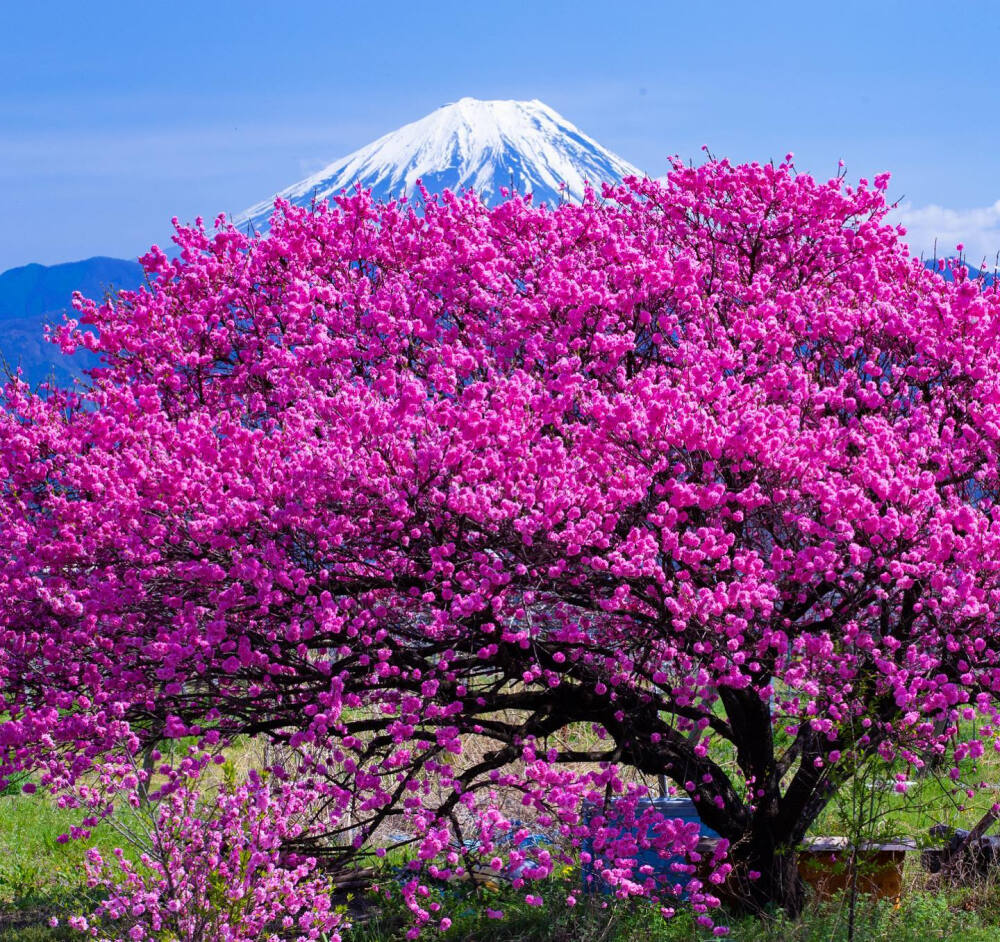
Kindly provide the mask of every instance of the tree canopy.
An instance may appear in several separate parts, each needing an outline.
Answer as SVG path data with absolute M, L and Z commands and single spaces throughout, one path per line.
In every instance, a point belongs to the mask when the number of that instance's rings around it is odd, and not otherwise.
M 80 322 L 58 332 L 63 349 L 86 348 L 102 358 L 85 385 L 40 396 L 10 382 L 0 420 L 0 770 L 42 769 L 46 786 L 68 790 L 164 737 L 196 736 L 205 747 L 248 733 L 286 745 L 327 804 L 314 849 L 337 860 L 387 845 L 390 825 L 415 837 L 420 866 L 444 874 L 469 865 L 463 852 L 493 857 L 514 818 L 531 818 L 596 859 L 599 873 L 626 892 L 654 892 L 655 878 L 630 865 L 635 849 L 600 811 L 612 797 L 633 808 L 659 774 L 696 800 L 702 819 L 729 843 L 730 881 L 751 905 L 796 900 L 787 856 L 837 788 L 873 753 L 919 765 L 933 754 L 976 755 L 993 736 L 997 690 L 1000 529 L 995 508 L 1000 430 L 999 295 L 962 276 L 949 284 L 913 259 L 887 217 L 886 180 L 820 182 L 790 165 L 675 164 L 666 181 L 634 180 L 553 210 L 516 198 L 489 209 L 472 196 L 429 199 L 422 213 L 355 194 L 309 211 L 279 203 L 267 237 L 247 236 L 227 226 L 178 228 L 178 259 L 154 249 L 142 259 L 149 285 L 101 304 L 78 299 Z M 666 854 L 694 849 L 692 828 L 661 821 L 644 838 Z M 555 849 L 526 871 L 528 881 L 551 870 Z

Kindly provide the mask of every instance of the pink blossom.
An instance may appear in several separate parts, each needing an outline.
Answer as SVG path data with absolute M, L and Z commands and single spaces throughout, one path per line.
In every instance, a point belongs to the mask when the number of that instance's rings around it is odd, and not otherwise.
M 710 161 L 695 168 L 675 162 L 666 181 L 633 180 L 552 210 L 516 198 L 487 209 L 474 195 L 429 197 L 423 215 L 355 193 L 308 211 L 279 202 L 268 237 L 247 236 L 224 224 L 178 228 L 176 258 L 154 248 L 143 259 L 150 286 L 99 303 L 79 297 L 56 342 L 95 353 L 101 363 L 78 388 L 36 395 L 16 378 L 4 386 L 0 438 L 0 781 L 27 774 L 94 819 L 118 799 L 140 806 L 165 773 L 136 759 L 164 738 L 196 744 L 173 764 L 159 808 L 195 791 L 208 758 L 239 736 L 267 738 L 278 756 L 254 803 L 302 780 L 326 818 L 296 844 L 277 815 L 252 851 L 296 874 L 289 853 L 336 848 L 337 866 L 349 868 L 397 829 L 413 856 L 401 894 L 416 930 L 430 923 L 431 881 L 495 859 L 529 891 L 565 858 L 596 861 L 591 875 L 623 895 L 671 895 L 634 864 L 640 850 L 691 868 L 699 827 L 655 811 L 639 782 L 665 775 L 731 847 L 732 865 L 755 867 L 754 903 L 780 892 L 780 860 L 743 859 L 750 847 L 792 845 L 864 754 L 915 765 L 949 750 L 956 782 L 997 728 L 1000 528 L 992 502 L 1000 488 L 1000 290 L 974 281 L 960 264 L 947 281 L 912 258 L 888 218 L 886 181 L 819 181 L 791 166 Z M 559 851 L 525 847 L 505 808 L 557 838 Z M 694 907 L 715 907 L 704 882 L 681 870 Z M 992 731 L 958 734 L 966 710 L 975 710 Z M 577 728 L 596 746 L 575 749 Z

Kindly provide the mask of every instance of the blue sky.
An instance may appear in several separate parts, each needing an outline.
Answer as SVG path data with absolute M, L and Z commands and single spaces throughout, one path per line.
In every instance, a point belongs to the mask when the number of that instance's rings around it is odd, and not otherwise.
M 542 99 L 590 135 L 652 175 L 663 173 L 669 153 L 699 159 L 701 145 L 736 159 L 769 159 L 793 150 L 799 167 L 827 177 L 844 158 L 851 177 L 893 171 L 892 196 L 904 199 L 916 239 L 961 234 L 976 252 L 1000 249 L 1000 123 L 996 119 L 1000 18 L 920 0 L 820 3 L 676 2 L 450 3 L 351 3 L 177 0 L 171 4 L 38 2 L 5 7 L 0 72 L 0 270 L 32 261 L 51 263 L 100 254 L 130 257 L 169 234 L 169 220 L 240 210 L 388 131 L 459 97 Z

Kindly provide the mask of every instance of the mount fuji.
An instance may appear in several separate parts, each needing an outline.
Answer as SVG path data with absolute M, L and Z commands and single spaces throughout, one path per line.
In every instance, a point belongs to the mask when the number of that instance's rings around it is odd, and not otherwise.
M 275 195 L 295 204 L 308 206 L 312 201 L 326 199 L 357 185 L 370 190 L 376 200 L 419 197 L 418 180 L 431 192 L 475 190 L 487 203 L 502 198 L 502 190 L 533 195 L 533 202 L 553 204 L 582 197 L 586 182 L 598 188 L 602 182 L 617 182 L 630 175 L 643 176 L 637 168 L 605 148 L 541 101 L 485 101 L 466 97 L 389 133 Z M 236 216 L 232 221 L 240 228 L 266 229 L 274 204 L 274 195 Z

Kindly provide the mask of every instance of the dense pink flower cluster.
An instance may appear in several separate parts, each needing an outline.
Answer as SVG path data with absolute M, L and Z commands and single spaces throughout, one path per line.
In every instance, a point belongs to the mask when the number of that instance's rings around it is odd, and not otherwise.
M 150 287 L 101 304 L 79 299 L 80 326 L 59 331 L 66 351 L 82 345 L 103 357 L 88 386 L 38 397 L 12 382 L 0 420 L 0 772 L 36 768 L 55 790 L 158 737 L 264 735 L 297 750 L 330 805 L 327 856 L 383 852 L 394 827 L 415 851 L 407 897 L 419 924 L 438 918 L 422 906 L 428 877 L 465 875 L 498 856 L 530 884 L 603 828 L 585 810 L 618 797 L 634 805 L 660 773 L 697 802 L 703 820 L 732 844 L 730 890 L 764 903 L 792 885 L 785 856 L 842 782 L 874 752 L 916 764 L 957 744 L 956 761 L 994 737 L 997 690 L 1000 530 L 995 509 L 1000 428 L 1000 296 L 957 273 L 952 283 L 922 269 L 886 221 L 885 180 L 822 183 L 790 167 L 676 164 L 666 182 L 634 181 L 551 211 L 515 198 L 494 208 L 446 194 L 419 214 L 357 195 L 308 211 L 280 204 L 267 238 L 180 227 L 176 261 L 155 248 L 143 259 Z M 623 893 L 659 892 L 627 846 L 600 831 L 601 871 Z M 560 843 L 525 869 L 507 837 L 515 817 L 531 820 Z M 649 828 L 663 856 L 694 850 L 689 828 Z M 694 879 L 695 905 L 713 900 Z
M 150 819 L 140 834 L 130 822 L 131 840 L 144 848 L 136 865 L 119 849 L 114 864 L 107 863 L 95 848 L 87 852 L 86 866 L 89 887 L 105 890 L 105 897 L 91 917 L 71 917 L 71 926 L 105 942 L 128 939 L 149 942 L 166 938 L 195 942 L 252 942 L 283 939 L 340 941 L 341 914 L 331 907 L 329 883 L 315 873 L 315 858 L 289 859 L 285 847 L 306 832 L 317 795 L 299 784 L 286 784 L 274 789 L 252 770 L 246 781 L 229 787 L 220 786 L 203 795 L 189 788 L 173 770 L 150 806 L 139 802 L 139 820 Z

